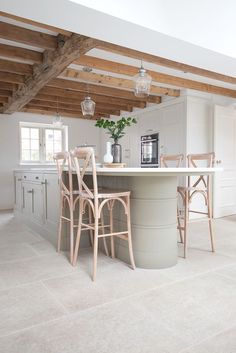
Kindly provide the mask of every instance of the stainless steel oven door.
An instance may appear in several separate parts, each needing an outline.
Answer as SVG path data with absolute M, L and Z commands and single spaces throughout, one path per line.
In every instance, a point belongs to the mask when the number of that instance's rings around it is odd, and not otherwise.
M 150 140 L 142 141 L 141 144 L 141 164 L 145 165 L 146 164 L 158 164 L 158 159 L 157 150 L 158 152 L 157 146 L 158 140 L 154 139 Z

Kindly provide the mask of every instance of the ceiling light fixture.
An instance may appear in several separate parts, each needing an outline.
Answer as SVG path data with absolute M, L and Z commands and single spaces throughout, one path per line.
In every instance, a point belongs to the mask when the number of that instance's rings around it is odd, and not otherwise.
M 63 123 L 62 117 L 60 115 L 58 109 L 58 95 L 57 97 L 57 108 L 56 108 L 57 110 L 55 115 L 53 119 L 53 126 L 58 127 L 62 127 Z
M 89 86 L 87 82 L 87 95 L 85 98 L 81 103 L 81 107 L 83 116 L 88 117 L 90 117 L 94 115 L 95 109 L 96 104 L 95 103 L 91 98 L 89 95 Z M 90 67 L 86 66 L 83 69 L 84 72 L 90 73 L 92 70 Z
M 141 62 L 141 66 L 138 72 L 139 73 L 135 75 L 133 79 L 134 81 L 134 93 L 136 97 L 146 97 L 148 96 L 150 92 L 151 84 L 152 79 L 150 75 L 147 74 L 145 69 L 144 69 L 142 61 Z

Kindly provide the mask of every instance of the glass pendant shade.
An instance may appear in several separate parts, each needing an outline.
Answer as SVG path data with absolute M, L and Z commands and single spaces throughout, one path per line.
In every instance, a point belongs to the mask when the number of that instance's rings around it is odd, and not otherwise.
M 95 102 L 91 99 L 92 98 L 88 96 L 86 97 L 85 97 L 84 101 L 81 102 L 81 107 L 83 116 L 93 116 L 95 111 Z
M 150 91 L 151 83 L 152 79 L 150 75 L 147 74 L 145 69 L 141 66 L 141 67 L 138 72 L 138 74 L 134 76 L 134 92 L 135 96 L 140 97 L 145 97 L 149 95 Z
M 53 125 L 56 127 L 61 127 L 63 124 L 62 118 L 61 117 L 58 112 L 57 112 L 53 119 Z

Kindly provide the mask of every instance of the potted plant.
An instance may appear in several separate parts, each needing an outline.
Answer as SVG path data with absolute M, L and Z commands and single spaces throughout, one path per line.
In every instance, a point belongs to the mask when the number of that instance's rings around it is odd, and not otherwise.
M 115 121 L 111 120 L 103 119 L 98 120 L 95 125 L 96 126 L 100 128 L 106 129 L 107 131 L 106 133 L 110 135 L 110 136 L 114 141 L 112 147 L 113 163 L 121 163 L 122 157 L 121 149 L 121 145 L 118 142 L 120 138 L 122 138 L 125 134 L 124 129 L 127 127 L 137 123 L 136 119 L 131 117 L 125 118 L 123 117 L 119 120 Z

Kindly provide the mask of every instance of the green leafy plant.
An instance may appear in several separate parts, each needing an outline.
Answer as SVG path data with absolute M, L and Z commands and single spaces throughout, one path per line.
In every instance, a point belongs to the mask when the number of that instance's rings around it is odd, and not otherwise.
M 113 138 L 115 143 L 117 143 L 118 139 L 119 139 L 125 135 L 124 129 L 126 128 L 124 127 L 130 126 L 137 123 L 136 119 L 131 117 L 126 118 L 122 117 L 120 120 L 116 121 L 101 119 L 96 122 L 95 126 L 108 130 L 107 133 L 108 134 L 109 134 L 111 138 Z

